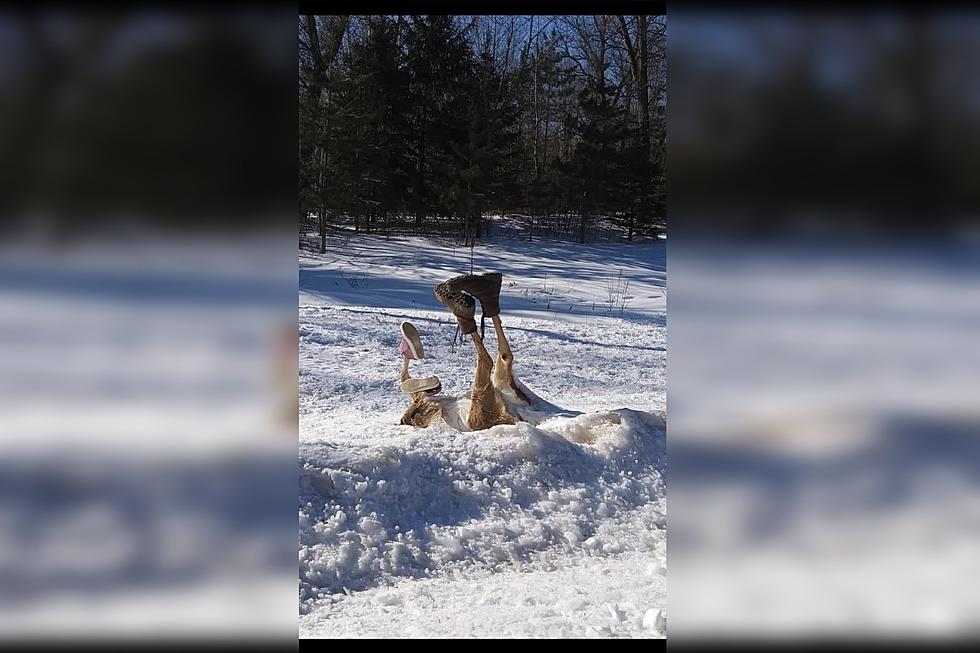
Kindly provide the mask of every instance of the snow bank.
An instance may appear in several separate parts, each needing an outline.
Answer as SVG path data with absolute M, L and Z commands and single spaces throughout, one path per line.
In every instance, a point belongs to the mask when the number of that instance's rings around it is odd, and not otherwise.
M 557 556 L 581 550 L 597 554 L 655 550 L 665 525 L 665 423 L 662 414 L 622 409 L 572 418 L 555 418 L 536 427 L 525 423 L 466 434 L 439 427 L 419 431 L 405 427 L 384 446 L 342 447 L 323 445 L 305 457 L 302 468 L 300 526 L 301 597 L 305 605 L 328 594 L 387 584 L 399 577 L 430 577 L 465 566 L 492 570 L 513 565 L 554 566 Z M 625 541 L 616 536 L 624 527 L 647 535 Z

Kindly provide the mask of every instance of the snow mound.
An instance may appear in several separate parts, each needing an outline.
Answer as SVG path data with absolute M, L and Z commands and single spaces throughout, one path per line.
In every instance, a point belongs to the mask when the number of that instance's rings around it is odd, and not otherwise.
M 306 447 L 301 461 L 300 542 L 301 609 L 306 613 L 317 601 L 335 594 L 393 584 L 397 579 L 438 577 L 464 569 L 555 568 L 568 553 L 594 555 L 654 551 L 663 546 L 666 512 L 664 478 L 666 454 L 666 426 L 663 413 L 619 409 L 571 417 L 553 417 L 537 424 L 501 425 L 484 431 L 461 433 L 445 426 L 420 430 L 392 426 L 381 442 L 375 438 L 362 445 L 325 443 Z M 623 539 L 622 531 L 650 535 Z

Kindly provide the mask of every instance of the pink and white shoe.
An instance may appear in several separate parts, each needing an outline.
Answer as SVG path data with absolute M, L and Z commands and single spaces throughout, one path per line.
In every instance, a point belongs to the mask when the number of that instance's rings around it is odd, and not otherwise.
M 410 360 L 416 360 L 424 358 L 424 350 L 417 328 L 409 322 L 406 321 L 401 324 L 401 331 L 403 338 L 399 348 L 404 357 Z

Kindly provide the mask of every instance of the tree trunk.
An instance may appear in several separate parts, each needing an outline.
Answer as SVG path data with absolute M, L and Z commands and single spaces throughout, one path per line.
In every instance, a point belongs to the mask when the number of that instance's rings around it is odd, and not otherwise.
M 624 16 L 617 16 L 621 35 L 625 43 L 630 62 L 634 85 L 637 91 L 638 107 L 638 121 L 641 133 L 641 141 L 645 149 L 645 159 L 648 163 L 651 158 L 650 135 L 649 86 L 649 59 L 648 48 L 649 16 L 635 16 L 635 36 L 631 39 L 629 28 Z
M 423 125 L 420 129 L 419 136 L 419 146 L 417 160 L 416 195 L 416 215 L 415 226 L 417 234 L 421 234 L 423 219 L 423 196 L 424 174 L 425 144 L 425 135 L 424 122 L 425 118 L 423 115 Z
M 326 253 L 326 236 L 325 219 L 324 210 L 321 208 L 319 212 L 318 221 L 320 240 L 320 248 L 319 252 L 321 255 Z
M 651 152 L 649 96 L 649 78 L 648 74 L 649 68 L 648 43 L 648 16 L 637 16 L 637 38 L 639 53 L 639 77 L 637 81 L 640 119 L 641 137 L 647 162 L 650 162 Z
M 533 110 L 534 116 L 533 139 L 533 178 L 536 184 L 539 177 L 539 154 L 538 149 L 539 133 L 538 135 L 540 121 L 539 112 L 538 83 L 538 64 L 540 57 L 540 47 L 537 46 L 533 70 Z

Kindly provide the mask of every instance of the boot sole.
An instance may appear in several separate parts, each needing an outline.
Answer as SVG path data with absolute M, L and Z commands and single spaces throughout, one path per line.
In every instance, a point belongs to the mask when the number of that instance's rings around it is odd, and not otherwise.
M 499 273 L 486 273 L 481 275 L 464 275 L 448 280 L 446 284 L 451 284 L 456 288 L 477 298 L 480 302 L 483 315 L 487 317 L 492 317 L 499 314 L 499 299 L 503 276 Z
M 456 317 L 464 334 L 468 334 L 476 331 L 475 314 L 475 301 L 452 284 L 453 279 L 433 287 L 433 291 L 437 299 L 448 308 Z

